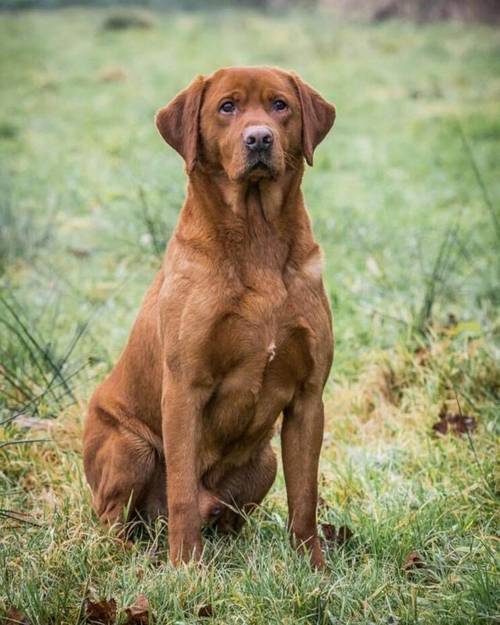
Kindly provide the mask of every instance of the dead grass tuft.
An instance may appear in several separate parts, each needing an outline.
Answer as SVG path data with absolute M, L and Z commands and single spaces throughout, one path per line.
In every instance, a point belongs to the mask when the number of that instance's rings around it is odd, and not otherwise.
M 492 402 L 500 401 L 500 371 L 496 365 L 493 349 L 485 338 L 468 341 L 446 337 L 432 342 L 424 348 L 410 349 L 400 346 L 392 351 L 373 352 L 368 355 L 365 368 L 355 381 L 343 380 L 337 383 L 326 405 L 327 430 L 336 432 L 340 427 L 346 440 L 373 438 L 392 439 L 397 433 L 405 430 L 409 427 L 421 429 L 423 423 L 429 428 L 444 408 L 449 414 L 460 414 L 462 409 L 479 420 L 481 411 L 487 418 Z

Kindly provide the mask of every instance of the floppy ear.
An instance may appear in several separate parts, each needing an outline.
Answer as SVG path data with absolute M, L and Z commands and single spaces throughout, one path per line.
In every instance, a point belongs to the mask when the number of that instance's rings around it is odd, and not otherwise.
M 325 137 L 333 125 L 336 116 L 335 107 L 323 99 L 321 95 L 295 75 L 292 75 L 299 97 L 301 107 L 302 121 L 302 137 L 303 151 L 306 161 L 309 166 L 313 166 L 313 154 L 316 147 Z
M 197 76 L 186 89 L 181 92 L 165 107 L 159 110 L 156 116 L 156 125 L 164 140 L 180 154 L 185 159 L 187 172 L 191 173 L 195 166 L 198 153 L 198 138 L 199 116 L 205 80 L 202 76 Z

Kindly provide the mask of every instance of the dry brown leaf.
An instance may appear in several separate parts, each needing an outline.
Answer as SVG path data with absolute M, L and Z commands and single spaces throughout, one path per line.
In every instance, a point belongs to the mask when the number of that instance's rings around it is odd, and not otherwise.
M 7 612 L 5 619 L 5 625 L 30 625 L 30 623 L 25 615 L 17 608 L 11 607 Z
M 425 568 L 425 563 L 423 559 L 420 554 L 416 551 L 411 551 L 407 556 L 402 567 L 405 572 L 408 573 L 414 572 L 417 569 L 421 569 Z
M 451 425 L 453 432 L 459 434 L 463 434 L 474 431 L 477 427 L 477 423 L 474 417 L 469 416 L 467 415 L 458 414 L 450 416 L 448 420 Z
M 108 600 L 103 600 L 95 602 L 87 598 L 84 603 L 84 614 L 86 623 L 94 625 L 113 625 L 116 619 L 116 601 L 112 598 Z
M 326 544 L 330 546 L 336 545 L 337 546 L 341 546 L 347 542 L 353 535 L 352 531 L 349 527 L 345 526 L 341 526 L 337 529 L 333 524 L 326 523 L 322 523 L 321 526 Z
M 201 618 L 210 618 L 214 616 L 213 608 L 211 604 L 206 604 L 201 606 L 198 610 L 198 617 Z
M 434 432 L 444 435 L 450 432 L 459 435 L 472 432 L 477 428 L 477 423 L 474 417 L 467 415 L 448 413 L 445 409 L 441 409 L 439 416 L 440 420 L 433 425 Z
M 147 625 L 153 622 L 150 618 L 149 602 L 147 598 L 144 594 L 137 595 L 137 597 L 133 605 L 125 609 L 127 620 L 125 621 L 125 625 Z
M 447 434 L 448 430 L 448 423 L 445 419 L 441 419 L 441 420 L 435 423 L 432 427 L 433 431 L 440 434 L 444 435 Z

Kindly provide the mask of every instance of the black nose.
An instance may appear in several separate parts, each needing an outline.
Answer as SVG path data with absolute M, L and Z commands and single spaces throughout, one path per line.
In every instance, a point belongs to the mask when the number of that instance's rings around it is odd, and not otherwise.
M 265 126 L 251 126 L 246 128 L 243 134 L 243 141 L 247 149 L 251 151 L 265 151 L 271 148 L 273 141 L 273 135 L 271 130 Z

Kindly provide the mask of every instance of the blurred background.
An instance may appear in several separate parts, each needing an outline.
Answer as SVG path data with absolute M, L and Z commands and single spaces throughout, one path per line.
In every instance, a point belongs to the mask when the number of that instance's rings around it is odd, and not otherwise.
M 46 300 L 58 297 L 57 322 L 62 334 L 92 318 L 92 327 L 85 331 L 86 355 L 112 363 L 124 342 L 144 289 L 158 264 L 183 200 L 185 181 L 181 159 L 161 141 L 153 122 L 154 113 L 197 75 L 226 65 L 269 64 L 297 71 L 338 108 L 335 128 L 320 148 L 314 169 L 305 176 L 305 190 L 315 229 L 327 257 L 327 284 L 337 324 L 337 372 L 354 372 L 366 347 L 390 347 L 403 335 L 449 319 L 492 330 L 498 304 L 499 180 L 496 174 L 499 140 L 499 31 L 490 23 L 498 17 L 497 3 L 486 0 L 395 1 L 325 0 L 314 2 L 153 3 L 150 8 L 114 3 L 79 3 L 51 0 L 28 2 L 37 9 L 23 11 L 24 1 L 1 14 L 2 108 L 0 123 L 0 152 L 2 156 L 0 266 L 2 282 L 14 290 L 19 303 L 42 316 Z
M 400 563 L 413 545 L 424 551 L 441 531 L 435 569 L 441 608 L 432 603 L 430 586 L 420 586 L 427 623 L 471 623 L 476 610 L 492 619 L 495 603 L 481 571 L 489 570 L 488 540 L 493 498 L 486 466 L 493 461 L 499 390 L 498 351 L 500 287 L 500 176 L 500 70 L 499 3 L 495 0 L 368 0 L 152 1 L 140 3 L 58 0 L 0 0 L 0 435 L 6 445 L 0 456 L 0 515 L 19 509 L 44 520 L 61 500 L 69 511 L 68 537 L 54 540 L 58 568 L 49 582 L 63 591 L 67 571 L 60 563 L 74 557 L 74 606 L 96 554 L 88 501 L 83 508 L 89 534 L 74 544 L 81 508 L 80 426 L 88 397 L 119 355 L 144 293 L 159 264 L 183 201 L 186 183 L 181 158 L 163 142 L 154 125 L 154 113 L 196 76 L 227 65 L 266 64 L 294 70 L 338 107 L 335 128 L 317 150 L 314 168 L 305 172 L 304 189 L 315 233 L 326 255 L 325 282 L 334 313 L 337 340 L 335 364 L 327 390 L 327 428 L 323 466 L 330 519 L 350 524 L 360 536 Z M 371 574 L 355 572 L 349 559 L 335 560 L 347 612 L 369 622 L 362 598 L 377 590 L 377 565 L 397 585 L 375 549 L 367 559 Z M 466 441 L 433 448 L 428 434 L 437 415 L 461 415 L 460 410 L 478 423 L 475 457 Z M 9 554 L 11 560 L 36 577 L 43 566 L 46 535 L 35 527 L 25 540 L 39 541 L 30 564 L 21 551 Z M 11 577 L 2 580 L 21 604 L 42 607 L 45 595 L 37 587 L 26 593 Z M 414 613 L 413 588 L 404 581 L 387 601 L 410 615 Z M 47 424 L 63 428 L 56 445 L 17 443 L 46 436 Z M 451 569 L 468 580 L 461 602 L 447 574 Z M 476 556 L 461 561 L 460 549 L 468 551 L 471 526 L 478 537 Z M 283 513 L 284 489 L 280 480 L 269 507 Z M 133 562 L 128 560 L 122 574 L 133 585 Z M 426 505 L 431 492 L 448 510 L 446 517 L 438 503 Z M 112 561 L 95 574 L 106 580 Z M 372 605 L 385 601 L 385 592 L 377 592 Z M 412 523 L 421 505 L 419 533 Z M 254 602 L 243 600 L 241 611 L 254 609 Z M 82 543 L 92 556 L 83 563 Z
M 160 9 L 199 9 L 210 10 L 224 8 L 248 8 L 285 10 L 291 8 L 314 9 L 324 9 L 336 11 L 345 16 L 361 17 L 367 19 L 381 20 L 396 17 L 401 17 L 425 21 L 440 19 L 450 19 L 498 21 L 499 13 L 498 3 L 494 0 L 145 0 L 141 2 L 129 0 L 1 0 L 0 6 L 13 9 L 32 8 L 58 8 L 78 5 L 90 7 L 107 6 L 142 6 Z

